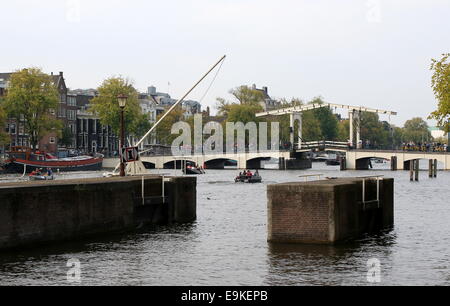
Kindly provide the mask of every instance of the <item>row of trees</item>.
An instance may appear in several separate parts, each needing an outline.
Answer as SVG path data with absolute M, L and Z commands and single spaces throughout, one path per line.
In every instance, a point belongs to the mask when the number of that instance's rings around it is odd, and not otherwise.
M 269 129 L 268 133 L 270 137 L 270 122 L 280 122 L 280 142 L 289 144 L 290 138 L 290 120 L 288 115 L 259 118 L 254 115 L 264 110 L 261 104 L 263 98 L 262 93 L 247 86 L 240 86 L 229 91 L 234 98 L 233 102 L 218 97 L 216 106 L 218 110 L 217 116 L 209 118 L 203 118 L 203 125 L 212 120 L 220 122 L 225 136 L 226 132 L 225 123 L 230 122 L 241 122 L 245 124 L 249 122 L 267 122 Z M 414 118 L 407 121 L 403 127 L 397 127 L 385 121 L 380 121 L 378 114 L 363 112 L 361 116 L 361 138 L 372 147 L 390 149 L 394 147 L 399 147 L 408 142 L 427 142 L 432 140 L 427 123 L 421 118 Z M 331 109 L 325 107 L 307 111 L 303 113 L 303 141 L 332 140 L 345 142 L 349 140 L 349 120 L 344 120 Z M 185 120 L 193 129 L 194 123 L 193 118 L 184 119 L 183 112 L 180 107 L 167 117 L 167 120 L 158 127 L 157 132 L 163 143 L 170 145 L 177 135 L 171 135 L 171 128 L 174 123 Z M 280 108 L 284 108 L 309 104 L 321 104 L 325 103 L 320 96 L 308 102 L 295 98 L 288 100 L 282 98 Z M 298 130 L 298 121 L 294 129 Z M 205 140 L 210 135 L 204 135 Z
M 7 118 L 20 118 L 24 126 L 24 132 L 29 135 L 29 141 L 33 149 L 37 149 L 40 139 L 50 133 L 55 134 L 60 140 L 60 144 L 71 144 L 72 135 L 70 130 L 63 127 L 63 122 L 54 116 L 59 105 L 60 96 L 52 77 L 37 68 L 26 68 L 12 74 L 10 80 L 6 96 L 0 100 L 0 126 L 5 126 Z M 120 112 L 117 97 L 120 93 L 128 96 L 127 106 L 125 110 L 125 119 L 127 134 L 138 137 L 144 134 L 150 126 L 149 120 L 141 111 L 138 101 L 138 92 L 129 81 L 121 77 L 115 77 L 105 80 L 98 89 L 99 95 L 92 100 L 91 111 L 98 115 L 102 124 L 111 126 L 115 133 L 119 133 L 120 123 L 119 118 Z M 0 145 L 9 143 L 8 137 L 2 128 L 0 132 Z
M 30 143 L 35 149 L 43 136 L 49 133 L 55 133 L 64 142 L 72 136 L 63 129 L 62 123 L 52 114 L 58 108 L 59 94 L 51 77 L 37 68 L 28 68 L 17 71 L 11 77 L 6 97 L 0 100 L 0 126 L 4 126 L 7 118 L 24 118 L 24 129 L 30 138 Z M 120 111 L 117 99 L 118 94 L 125 94 L 129 97 L 125 111 L 125 121 L 128 135 L 140 137 L 150 128 L 148 117 L 142 113 L 138 101 L 138 92 L 130 81 L 121 77 L 113 77 L 105 80 L 98 89 L 99 95 L 92 100 L 91 111 L 98 115 L 102 124 L 111 126 L 115 133 L 119 133 L 119 117 Z M 228 122 L 279 122 L 281 131 L 280 140 L 288 143 L 290 131 L 288 116 L 258 118 L 254 115 L 263 110 L 261 103 L 264 99 L 263 93 L 245 85 L 229 90 L 235 101 L 228 101 L 222 98 L 217 99 L 218 116 L 214 118 L 204 118 L 204 124 L 211 119 L 217 120 L 224 124 Z M 403 127 L 396 127 L 385 121 L 380 121 L 378 115 L 373 113 L 363 113 L 361 120 L 361 137 L 375 147 L 384 148 L 401 145 L 406 142 L 423 142 L 432 140 L 427 124 L 422 118 L 414 118 L 407 121 Z M 303 141 L 322 140 L 332 140 L 347 141 L 349 137 L 349 120 L 343 120 L 330 109 L 322 108 L 304 112 L 303 117 Z M 429 119 L 435 119 L 448 133 L 450 129 L 450 54 L 443 54 L 441 59 L 432 61 L 432 88 L 438 101 L 438 109 L 430 115 Z M 181 107 L 174 110 L 157 129 L 158 138 L 162 143 L 170 144 L 176 136 L 171 134 L 172 123 L 185 120 Z M 323 99 L 319 97 L 307 102 L 295 98 L 288 100 L 283 98 L 280 108 L 315 103 L 324 103 Z M 0 145 L 8 142 L 8 136 L 0 128 Z M 193 126 L 193 119 L 189 118 L 187 122 Z

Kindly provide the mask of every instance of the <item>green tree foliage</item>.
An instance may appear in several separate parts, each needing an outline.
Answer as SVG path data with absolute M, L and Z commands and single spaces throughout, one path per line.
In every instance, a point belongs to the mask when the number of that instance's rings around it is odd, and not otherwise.
M 439 60 L 432 59 L 431 70 L 433 71 L 432 80 L 432 88 L 436 98 L 438 101 L 438 109 L 430 115 L 429 119 L 435 119 L 438 121 L 438 125 L 444 127 L 446 132 L 450 132 L 450 126 L 449 122 L 450 118 L 450 64 L 449 60 L 450 56 L 450 52 L 446 54 L 443 54 L 441 59 Z
M 110 126 L 118 136 L 120 132 L 120 109 L 117 97 L 122 94 L 126 95 L 128 97 L 126 106 L 124 112 L 125 129 L 126 135 L 130 135 L 138 137 L 143 135 L 144 128 L 149 126 L 147 118 L 142 113 L 138 100 L 138 93 L 131 83 L 127 80 L 121 77 L 111 77 L 113 78 L 106 79 L 98 89 L 99 95 L 92 99 L 90 110 L 98 115 L 102 124 Z
M 30 134 L 29 138 L 31 146 L 35 150 L 41 138 L 50 132 L 54 132 L 59 134 L 62 127 L 62 122 L 56 119 L 51 114 L 51 110 L 55 110 L 58 106 L 59 96 L 57 89 L 51 77 L 43 72 L 38 68 L 27 68 L 18 71 L 12 74 L 4 106 L 8 116 L 16 118 L 24 118 L 24 127 L 25 133 Z
M 179 135 L 171 134 L 172 125 L 180 121 L 185 121 L 184 112 L 181 106 L 177 106 L 158 126 L 156 129 L 156 134 L 160 143 L 167 145 L 171 145 L 172 143 Z M 191 131 L 193 131 L 193 122 L 191 119 L 190 123 L 191 127 Z M 164 114 L 160 114 L 157 119 L 158 121 Z
M 378 113 L 362 112 L 361 115 L 361 138 L 364 142 L 369 141 L 372 148 L 388 148 L 392 146 L 392 142 L 390 126 L 387 122 L 380 122 Z
M 338 120 L 337 115 L 333 114 L 332 110 L 326 107 L 324 107 L 313 110 L 314 116 L 320 124 L 321 134 L 321 139 L 326 140 L 336 140 L 338 136 Z M 325 102 L 319 97 L 312 100 L 309 104 L 322 104 Z
M 338 126 L 337 137 L 338 141 L 347 142 L 349 139 L 350 138 L 349 133 L 349 124 L 350 126 L 349 120 L 342 120 L 338 122 Z
M 243 85 L 238 87 L 231 90 L 230 89 L 230 94 L 234 96 L 237 101 L 242 105 L 247 104 L 257 104 L 264 101 L 264 94 L 260 90 L 256 90 L 248 86 Z
M 3 108 L 2 101 L 0 98 L 0 146 L 6 145 L 9 141 L 9 137 L 8 136 L 5 132 L 3 128 L 6 124 L 6 120 L 7 118 L 6 113 Z
M 257 122 L 261 121 L 261 119 L 256 117 L 255 114 L 263 111 L 263 109 L 260 105 L 256 104 L 241 104 L 243 105 L 235 104 L 231 104 L 227 115 L 227 121 L 230 122 L 241 122 L 245 124 L 249 122 Z
M 416 143 L 421 142 L 426 142 L 431 140 L 432 138 L 431 134 L 428 129 L 428 125 L 421 117 L 417 117 L 409 120 L 405 122 L 403 130 L 403 141 L 406 142 L 412 141 Z
M 321 139 L 322 135 L 321 124 L 315 115 L 314 111 L 307 111 L 303 113 L 302 122 L 303 120 L 302 140 L 306 142 Z M 290 115 L 284 115 L 282 116 L 274 116 L 269 118 L 269 121 L 276 121 L 280 122 L 280 139 L 284 144 L 290 141 Z M 293 98 L 289 101 L 282 98 L 280 108 L 286 108 L 305 105 L 303 101 L 297 98 Z M 295 137 L 297 137 L 297 133 L 299 126 L 299 122 L 296 120 L 294 130 Z

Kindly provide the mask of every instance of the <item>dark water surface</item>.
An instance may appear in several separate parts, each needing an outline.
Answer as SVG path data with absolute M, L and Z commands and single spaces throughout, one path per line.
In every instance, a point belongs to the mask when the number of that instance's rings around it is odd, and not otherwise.
M 0 285 L 68 285 L 66 264 L 69 259 L 78 259 L 81 264 L 81 280 L 83 285 L 370 285 L 367 281 L 367 260 L 377 258 L 381 263 L 381 285 L 450 285 L 450 172 L 438 172 L 438 179 L 429 179 L 426 172 L 421 172 L 421 181 L 411 183 L 407 171 L 387 172 L 388 165 L 375 165 L 379 170 L 363 172 L 348 171 L 341 172 L 335 167 L 328 167 L 323 164 L 315 164 L 313 169 L 305 171 L 261 171 L 264 180 L 263 184 L 235 184 L 233 180 L 237 170 L 209 171 L 206 175 L 198 177 L 198 220 L 193 224 L 169 227 L 159 227 L 132 234 L 117 235 L 33 250 L 11 253 L 0 253 Z M 394 230 L 347 244 L 336 246 L 310 246 L 272 245 L 266 242 L 267 205 L 266 184 L 301 180 L 300 174 L 322 173 L 326 176 L 360 176 L 376 174 L 395 178 L 395 226 Z M 84 174 L 89 177 L 102 175 L 98 173 Z

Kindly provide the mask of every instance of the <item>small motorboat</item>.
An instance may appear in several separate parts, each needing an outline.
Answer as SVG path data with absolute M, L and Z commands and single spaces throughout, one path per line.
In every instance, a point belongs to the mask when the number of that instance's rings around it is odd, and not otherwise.
M 202 168 L 190 166 L 187 166 L 186 169 L 186 174 L 189 175 L 198 175 L 205 174 L 205 172 Z
M 338 154 L 329 154 L 328 157 L 329 158 L 325 161 L 326 165 L 331 166 L 336 166 L 340 165 L 340 161 L 338 156 L 336 155 Z
M 241 182 L 242 183 L 261 183 L 262 181 L 262 177 L 256 172 L 255 174 L 245 175 L 247 174 L 242 174 L 238 175 L 235 179 L 235 183 Z
M 30 175 L 29 178 L 30 181 L 39 181 L 54 180 L 54 176 L 53 175 L 49 176 L 45 175 Z
M 326 165 L 331 166 L 336 166 L 340 165 L 340 161 L 339 160 L 329 159 L 330 160 L 326 160 Z
M 318 154 L 316 155 L 312 157 L 311 156 L 311 161 L 314 162 L 326 162 L 329 158 L 327 154 Z

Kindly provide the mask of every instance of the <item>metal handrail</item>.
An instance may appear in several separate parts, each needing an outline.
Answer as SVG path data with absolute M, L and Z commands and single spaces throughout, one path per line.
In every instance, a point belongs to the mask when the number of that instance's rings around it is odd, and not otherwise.
M 362 203 L 365 211 L 366 203 L 369 203 L 376 202 L 379 209 L 380 205 L 380 178 L 382 178 L 385 176 L 383 175 L 370 175 L 372 176 L 368 176 L 356 177 L 363 179 L 362 190 Z M 374 179 L 372 178 L 376 178 L 377 184 L 377 193 L 376 200 L 374 200 L 366 201 L 366 180 L 370 179 Z
M 308 178 L 313 177 L 317 177 L 319 181 L 323 175 L 324 174 L 310 174 L 308 175 L 303 175 L 298 177 L 301 178 L 305 178 L 305 182 L 309 181 L 308 180 Z

